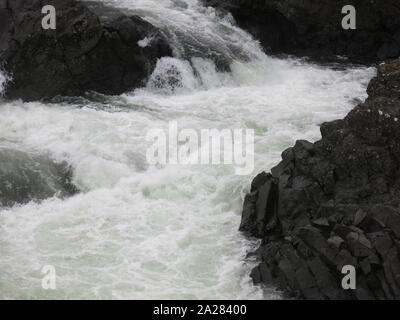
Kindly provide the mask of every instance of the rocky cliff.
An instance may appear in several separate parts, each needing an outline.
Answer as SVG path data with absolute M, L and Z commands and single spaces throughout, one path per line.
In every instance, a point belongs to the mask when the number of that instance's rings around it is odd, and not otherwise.
M 162 35 L 155 27 L 138 17 L 126 15 L 109 9 L 101 11 L 99 6 L 89 8 L 88 5 L 74 0 L 0 0 L 0 57 L 1 69 L 7 72 L 13 79 L 7 83 L 5 97 L 13 99 L 34 100 L 53 97 L 57 95 L 81 95 L 90 90 L 106 94 L 118 94 L 142 85 L 153 69 L 158 58 L 171 55 L 171 49 Z M 53 5 L 57 10 L 56 30 L 43 30 L 42 25 L 42 9 L 44 5 Z
M 376 0 L 372 1 L 360 0 L 347 1 L 343 0 L 323 0 L 319 1 L 311 0 L 202 0 L 208 5 L 232 13 L 239 26 L 249 31 L 255 38 L 259 40 L 268 53 L 279 54 L 283 53 L 301 56 L 309 56 L 315 59 L 324 60 L 336 59 L 337 55 L 346 57 L 355 62 L 368 63 L 389 58 L 397 58 L 400 54 L 400 3 L 396 0 Z M 350 3 L 356 8 L 356 30 L 343 30 L 342 25 L 343 16 L 342 8 Z
M 251 236 L 262 238 L 262 243 L 256 254 L 262 262 L 253 271 L 251 275 L 256 284 L 274 285 L 291 297 L 310 299 L 400 299 L 400 92 L 400 59 L 379 66 L 378 76 L 372 80 L 368 88 L 369 98 L 350 112 L 344 119 L 326 123 L 321 126 L 322 139 L 315 143 L 300 141 L 282 153 L 282 162 L 268 173 L 260 173 L 251 184 L 251 193 L 246 196 L 240 230 Z M 344 265 L 355 266 L 357 276 L 357 290 L 343 290 L 341 283 L 344 276 L 341 272 Z

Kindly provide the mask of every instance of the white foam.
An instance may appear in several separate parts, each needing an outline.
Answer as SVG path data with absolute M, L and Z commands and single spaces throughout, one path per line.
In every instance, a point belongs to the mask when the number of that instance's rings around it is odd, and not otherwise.
M 150 37 L 145 37 L 145 38 L 139 41 L 138 40 L 138 45 L 142 48 L 148 47 L 151 43 L 153 39 Z

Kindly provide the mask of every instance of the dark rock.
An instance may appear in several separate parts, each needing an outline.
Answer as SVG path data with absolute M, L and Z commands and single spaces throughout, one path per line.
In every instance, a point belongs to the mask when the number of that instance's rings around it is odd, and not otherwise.
M 253 180 L 252 188 L 256 188 L 258 190 L 246 196 L 243 212 L 243 217 L 240 228 L 240 231 L 250 234 L 255 234 L 258 236 L 264 234 L 266 229 L 275 227 L 273 216 L 276 211 L 276 207 L 277 203 L 276 198 L 276 193 L 277 189 L 271 175 L 267 175 L 262 173 Z
M 252 192 L 256 190 L 262 186 L 266 183 L 271 179 L 271 176 L 268 174 L 264 172 L 262 172 L 254 178 L 251 186 L 251 190 Z
M 58 95 L 69 96 L 81 95 L 90 90 L 105 94 L 119 94 L 143 85 L 146 79 L 154 69 L 158 58 L 171 55 L 171 49 L 159 31 L 149 23 L 136 16 L 127 16 L 123 13 L 112 9 L 100 10 L 98 5 L 88 8 L 86 4 L 73 0 L 48 0 L 45 5 L 54 5 L 57 13 L 57 30 L 42 30 L 42 20 L 44 16 L 41 12 L 43 4 L 42 0 L 0 0 L 0 55 L 2 62 L 2 69 L 13 76 L 6 86 L 5 96 L 11 99 L 36 100 L 44 98 L 51 98 Z M 139 41 L 146 38 L 151 40 L 148 46 L 140 46 Z
M 312 224 L 317 227 L 330 227 L 330 225 L 328 219 L 324 217 L 321 217 L 312 221 Z
M 0 205 L 5 207 L 17 204 L 23 204 L 33 200 L 43 200 L 54 196 L 63 197 L 74 195 L 78 190 L 72 183 L 72 172 L 68 164 L 55 162 L 44 155 L 31 154 L 16 150 L 0 148 Z
M 331 244 L 338 249 L 340 249 L 343 243 L 345 242 L 341 237 L 337 236 L 333 236 L 331 237 L 326 241 L 330 244 Z
M 245 196 L 245 197 L 242 214 L 242 218 L 240 227 L 240 231 L 241 231 L 250 235 L 255 233 L 255 229 L 256 212 L 255 203 L 257 199 L 257 191 L 254 192 Z
M 357 225 L 358 225 L 363 222 L 367 215 L 366 212 L 360 209 L 360 210 L 357 211 L 354 219 L 354 224 Z
M 321 125 L 322 139 L 315 143 L 300 141 L 282 154 L 283 161 L 272 170 L 272 175 L 264 173 L 256 178 L 252 185 L 252 193 L 246 197 L 243 221 L 250 236 L 262 238 L 262 243 L 256 254 L 262 263 L 266 281 L 260 275 L 252 277 L 259 283 L 276 286 L 288 296 L 306 299 L 400 299 L 400 125 L 400 59 L 380 66 L 378 76 L 372 80 L 368 88 L 369 98 L 363 103 L 354 108 L 344 119 Z M 357 290 L 346 290 L 341 287 L 342 268 L 346 265 L 355 266 L 357 274 Z M 252 219 L 246 212 L 250 202 Z
M 373 1 L 355 0 L 350 2 L 343 0 L 322 1 L 306 0 L 214 0 L 203 0 L 206 5 L 215 7 L 224 12 L 229 12 L 233 15 L 240 27 L 244 28 L 260 41 L 262 45 L 268 52 L 276 54 L 286 53 L 301 56 L 308 56 L 320 60 L 337 60 L 337 56 L 347 56 L 351 61 L 364 63 L 391 58 L 397 58 L 400 54 L 400 8 L 397 0 L 377 0 Z M 357 30 L 343 30 L 342 25 L 342 8 L 349 3 L 356 8 L 357 16 Z

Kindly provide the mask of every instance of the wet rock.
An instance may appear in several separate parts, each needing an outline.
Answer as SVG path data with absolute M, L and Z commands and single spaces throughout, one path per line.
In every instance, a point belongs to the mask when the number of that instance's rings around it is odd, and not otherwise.
M 43 155 L 32 154 L 12 149 L 0 148 L 0 207 L 5 207 L 12 206 L 16 204 L 24 204 L 33 200 L 43 200 L 54 196 L 63 197 L 70 196 L 78 192 L 77 188 L 72 184 L 72 173 L 70 167 L 65 163 L 57 163 Z
M 380 65 L 378 75 L 368 87 L 369 97 L 366 102 L 356 107 L 343 119 L 321 125 L 322 139 L 315 143 L 300 141 L 282 154 L 283 161 L 272 170 L 272 174 L 263 173 L 254 180 L 251 194 L 246 197 L 246 203 L 252 208 L 253 218 L 248 219 L 243 215 L 248 235 L 261 238 L 262 242 L 256 253 L 262 263 L 266 281 L 261 275 L 260 267 L 252 276 L 256 283 L 276 286 L 289 297 L 308 299 L 400 299 L 400 125 L 400 60 Z M 345 290 L 341 287 L 342 269 L 346 265 L 355 266 L 357 274 L 357 290 Z M 262 226 L 271 226 L 259 228 L 260 221 Z
M 149 23 L 136 16 L 127 16 L 122 12 L 109 9 L 103 11 L 99 5 L 88 8 L 87 4 L 73 0 L 48 0 L 45 5 L 52 5 L 56 8 L 57 16 L 56 30 L 43 30 L 42 25 L 43 14 L 41 13 L 43 5 L 41 0 L 0 0 L 0 55 L 3 70 L 12 75 L 12 79 L 6 86 L 5 96 L 11 99 L 20 98 L 27 101 L 53 97 L 58 95 L 69 96 L 81 95 L 88 91 L 95 91 L 105 94 L 119 94 L 143 85 L 155 67 L 158 58 L 171 55 L 171 49 L 160 32 Z M 145 46 L 139 41 L 148 40 Z
M 354 220 L 354 224 L 357 225 L 358 225 L 363 222 L 367 215 L 365 211 L 361 210 L 358 210 L 356 214 Z

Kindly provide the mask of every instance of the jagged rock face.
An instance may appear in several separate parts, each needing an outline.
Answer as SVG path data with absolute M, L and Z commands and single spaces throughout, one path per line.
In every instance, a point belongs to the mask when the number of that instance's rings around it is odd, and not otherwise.
M 45 2 L 38 0 L 0 0 L 0 59 L 3 69 L 12 76 L 13 80 L 8 83 L 5 94 L 7 98 L 21 98 L 25 100 L 34 100 L 62 95 L 74 96 L 81 95 L 86 91 L 91 90 L 106 94 L 118 94 L 142 85 L 154 68 L 158 58 L 171 55 L 171 49 L 158 30 L 145 21 L 135 16 L 129 17 L 120 13 L 109 19 L 101 19 L 96 12 L 85 5 L 74 0 L 50 0 Z M 57 30 L 42 30 L 42 20 L 45 15 L 41 13 L 43 5 L 54 5 L 57 13 Z M 151 40 L 148 46 L 140 46 L 139 41 L 146 38 Z
M 351 61 L 366 63 L 389 58 L 397 58 L 400 54 L 400 7 L 397 0 L 377 0 L 373 1 L 357 0 L 352 1 L 340 0 L 324 0 L 320 1 L 306 0 L 204 0 L 207 5 L 213 6 L 232 13 L 239 25 L 250 32 L 263 46 L 269 52 L 278 54 L 282 53 L 306 56 L 321 60 L 332 59 L 337 55 L 349 57 Z M 357 16 L 357 30 L 344 30 L 341 23 L 343 18 L 342 7 L 351 4 L 356 8 Z
M 0 150 L 0 207 L 12 206 L 16 204 L 24 204 L 33 200 L 37 201 L 46 199 L 54 196 L 65 197 L 73 195 L 78 192 L 77 188 L 72 184 L 72 171 L 67 163 L 58 163 L 43 155 L 39 155 L 1 147 Z
M 262 244 L 255 254 L 263 261 L 253 271 L 251 275 L 255 283 L 274 284 L 290 296 L 308 299 L 400 299 L 400 86 L 400 59 L 380 66 L 378 76 L 368 85 L 369 99 L 354 109 L 344 119 L 322 124 L 322 139 L 314 144 L 306 141 L 298 141 L 295 146 L 283 152 L 282 157 L 283 161 L 268 174 L 262 173 L 253 180 L 250 193 L 245 197 L 241 230 L 249 235 L 263 239 Z M 357 289 L 345 291 L 340 284 L 344 276 L 341 272 L 344 265 L 353 265 L 357 272 Z

